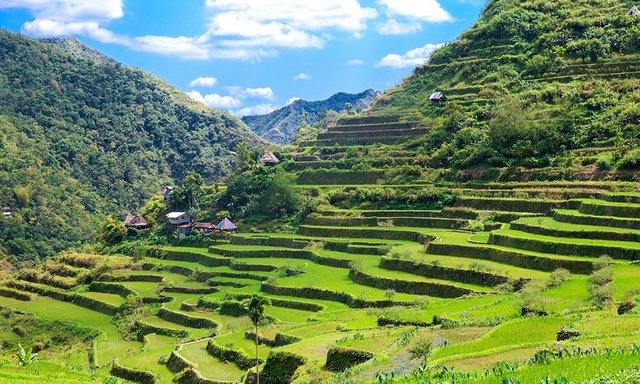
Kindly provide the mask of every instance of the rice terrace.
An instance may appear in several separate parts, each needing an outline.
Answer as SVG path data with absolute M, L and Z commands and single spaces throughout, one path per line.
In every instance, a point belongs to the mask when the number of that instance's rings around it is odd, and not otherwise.
M 84 22 L 72 12 L 93 12 L 61 0 L 54 7 L 37 1 L 0 4 L 0 46 L 0 383 L 284 384 L 553 383 L 640 383 L 640 22 L 640 12 L 633 2 L 618 0 L 490 0 L 476 5 L 477 13 L 454 41 L 434 46 L 400 83 L 380 93 L 338 94 L 322 103 L 292 99 L 283 107 L 243 121 L 238 108 L 253 97 L 274 100 L 271 88 L 227 87 L 228 96 L 183 91 L 138 68 L 124 65 L 68 35 L 77 35 L 102 44 L 121 44 L 126 55 L 151 55 L 153 36 L 131 37 L 104 29 L 73 29 Z M 254 42 L 241 32 L 220 48 L 211 36 L 222 39 L 218 16 L 255 17 L 256 28 L 286 22 L 292 37 L 296 29 L 331 46 L 332 38 L 278 15 L 276 2 L 259 18 L 257 2 L 239 1 L 236 5 L 214 0 L 205 2 L 213 20 L 208 34 L 180 42 L 207 42 L 197 60 L 226 60 Z M 378 24 L 379 38 L 428 38 L 421 26 L 436 22 L 405 15 L 419 24 L 400 25 L 403 7 L 434 11 L 462 1 L 370 1 L 348 0 L 369 17 L 395 17 L 387 28 Z M 308 5 L 292 0 L 286 6 L 318 13 L 338 10 L 338 2 Z M 57 12 L 53 20 L 65 33 L 37 33 L 45 11 Z M 240 65 L 269 66 L 276 53 Z M 219 79 L 201 77 L 192 87 L 215 87 Z M 226 112 L 210 105 L 213 99 L 230 104 Z M 7 21 L 24 10 L 25 24 Z M 363 60 L 351 60 L 347 66 L 364 69 Z M 414 57 L 388 56 L 377 64 Z M 302 72 L 291 81 L 314 81 Z

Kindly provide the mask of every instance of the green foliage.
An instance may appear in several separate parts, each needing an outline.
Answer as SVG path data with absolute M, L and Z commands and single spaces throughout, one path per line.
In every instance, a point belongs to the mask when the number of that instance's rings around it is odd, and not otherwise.
M 591 293 L 594 304 L 600 306 L 606 306 L 612 302 L 613 287 L 611 283 L 613 282 L 613 271 L 611 267 L 611 259 L 607 256 L 603 256 L 594 262 L 594 270 L 589 279 L 589 292 Z
M 429 339 L 420 339 L 415 342 L 409 349 L 409 353 L 413 359 L 419 359 L 423 360 L 423 364 L 426 364 L 432 349 L 432 341 Z
M 20 366 L 28 366 L 30 365 L 36 360 L 37 354 L 33 353 L 32 348 L 25 350 L 19 342 L 18 346 L 19 348 L 17 354 L 16 352 L 16 357 Z
M 190 171 L 198 172 L 207 180 L 219 179 L 231 172 L 233 160 L 232 151 L 242 142 L 257 144 L 257 138 L 236 119 L 227 114 L 210 110 L 191 100 L 180 91 L 141 70 L 127 67 L 99 55 L 75 54 L 26 36 L 0 31 L 0 140 L 0 204 L 8 203 L 16 210 L 11 220 L 0 219 L 0 241 L 15 262 L 50 257 L 62 250 L 95 240 L 98 227 L 109 216 L 121 217 L 129 210 L 136 210 L 153 194 L 159 193 L 168 175 L 180 181 Z
M 109 218 L 109 220 L 105 223 L 100 232 L 99 235 L 101 241 L 106 244 L 111 245 L 123 240 L 127 234 L 127 230 L 123 222 L 119 221 L 114 218 Z

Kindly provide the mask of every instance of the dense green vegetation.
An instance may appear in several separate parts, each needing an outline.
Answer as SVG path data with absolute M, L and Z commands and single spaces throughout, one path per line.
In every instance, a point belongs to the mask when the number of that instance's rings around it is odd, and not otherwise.
M 316 135 L 312 129 L 293 146 L 273 151 L 282 162 L 276 166 L 260 165 L 261 149 L 241 144 L 235 151 L 235 172 L 220 185 L 205 182 L 213 176 L 201 168 L 184 166 L 181 183 L 168 203 L 154 195 L 140 212 L 151 222 L 149 230 L 126 230 L 120 219 L 103 220 L 97 256 L 74 253 L 0 275 L 0 305 L 9 316 L 0 322 L 0 333 L 9 341 L 1 353 L 0 377 L 10 383 L 37 376 L 33 367 L 43 367 L 40 376 L 54 382 L 129 380 L 144 383 L 236 383 L 259 376 L 261 383 L 329 384 L 364 383 L 639 383 L 640 295 L 640 202 L 634 156 L 634 120 L 619 120 L 634 113 L 636 94 L 633 66 L 638 21 L 625 14 L 628 4 L 615 1 L 523 1 L 491 0 L 477 25 L 434 55 L 432 62 L 381 97 L 373 109 L 362 115 L 344 114 Z M 238 224 L 239 232 L 208 235 L 196 230 L 184 240 L 162 218 L 170 209 L 186 209 L 197 222 L 230 217 Z M 443 89 L 450 99 L 444 104 L 431 104 L 426 98 L 433 89 Z M 28 332 L 65 334 L 41 345 Z M 29 189 L 16 188 L 12 195 L 23 203 L 31 197 Z M 76 365 L 63 364 L 69 354 Z
M 374 113 L 412 114 L 435 129 L 415 145 L 428 155 L 431 166 L 461 169 L 482 166 L 508 166 L 589 168 L 590 173 L 617 169 L 621 171 L 637 169 L 637 97 L 638 49 L 640 45 L 640 30 L 636 16 L 626 14 L 633 2 L 614 0 L 583 1 L 563 0 L 529 0 L 525 1 L 495 0 L 488 3 L 478 22 L 455 41 L 433 53 L 430 63 L 417 69 L 398 86 L 390 89 L 378 98 L 373 108 Z M 443 91 L 448 98 L 446 104 L 433 105 L 428 99 L 433 90 Z M 578 159 L 571 150 L 598 147 L 588 158 Z
M 196 171 L 207 180 L 216 180 L 229 173 L 233 160 L 231 153 L 243 140 L 252 145 L 258 142 L 256 137 L 238 120 L 227 114 L 210 110 L 192 101 L 178 90 L 145 72 L 101 58 L 81 43 L 53 41 L 54 45 L 0 30 L 0 205 L 8 204 L 15 210 L 11 220 L 0 219 L 0 255 L 8 254 L 15 262 L 49 257 L 62 250 L 94 239 L 97 226 L 108 215 L 122 216 L 129 210 L 135 211 L 153 194 L 161 190 L 164 184 L 173 180 L 180 181 L 188 171 Z

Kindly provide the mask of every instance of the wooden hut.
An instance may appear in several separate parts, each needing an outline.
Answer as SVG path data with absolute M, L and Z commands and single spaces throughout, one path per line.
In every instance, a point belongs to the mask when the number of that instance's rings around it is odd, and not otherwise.
M 435 92 L 434 92 L 430 95 L 429 100 L 434 103 L 438 103 L 446 101 L 446 96 L 441 92 L 437 91 Z
M 171 186 L 165 186 L 162 192 L 163 197 L 164 201 L 168 201 L 172 198 L 171 197 L 175 190 L 175 187 Z
M 133 215 L 130 213 L 128 213 L 126 218 L 124 222 L 125 227 L 130 228 L 140 229 L 144 229 L 148 228 L 148 222 L 143 216 L 139 215 Z
M 198 230 L 205 234 L 209 235 L 215 231 L 215 225 L 211 223 L 196 223 L 193 227 L 194 230 Z
M 274 166 L 280 163 L 280 160 L 271 152 L 267 152 L 263 154 L 263 155 L 260 159 L 260 163 L 261 163 L 267 166 Z
M 228 218 L 224 218 L 222 221 L 215 226 L 215 229 L 220 231 L 229 232 L 236 232 L 237 228 L 235 224 L 231 222 Z

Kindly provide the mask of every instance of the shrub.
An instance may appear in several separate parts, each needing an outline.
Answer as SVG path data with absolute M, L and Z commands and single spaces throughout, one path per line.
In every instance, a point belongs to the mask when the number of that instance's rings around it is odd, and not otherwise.
M 374 354 L 370 352 L 357 349 L 335 346 L 330 348 L 327 354 L 326 368 L 332 371 L 343 371 L 354 366 L 361 364 L 373 358 Z
M 558 268 L 551 273 L 550 278 L 549 285 L 550 287 L 554 287 L 558 286 L 562 284 L 568 279 L 570 275 L 569 271 L 563 268 Z
M 636 148 L 629 151 L 620 159 L 616 165 L 617 168 L 627 170 L 636 169 L 640 168 L 640 148 Z
M 594 270 L 589 279 L 589 288 L 594 304 L 601 307 L 607 305 L 613 301 L 612 295 L 613 291 L 613 287 L 611 283 L 613 282 L 613 271 L 611 267 L 611 259 L 607 256 L 603 256 L 594 262 Z
M 260 376 L 262 384 L 285 384 L 290 382 L 296 370 L 307 362 L 307 359 L 301 356 L 289 352 L 275 351 L 271 351 L 268 356 Z

